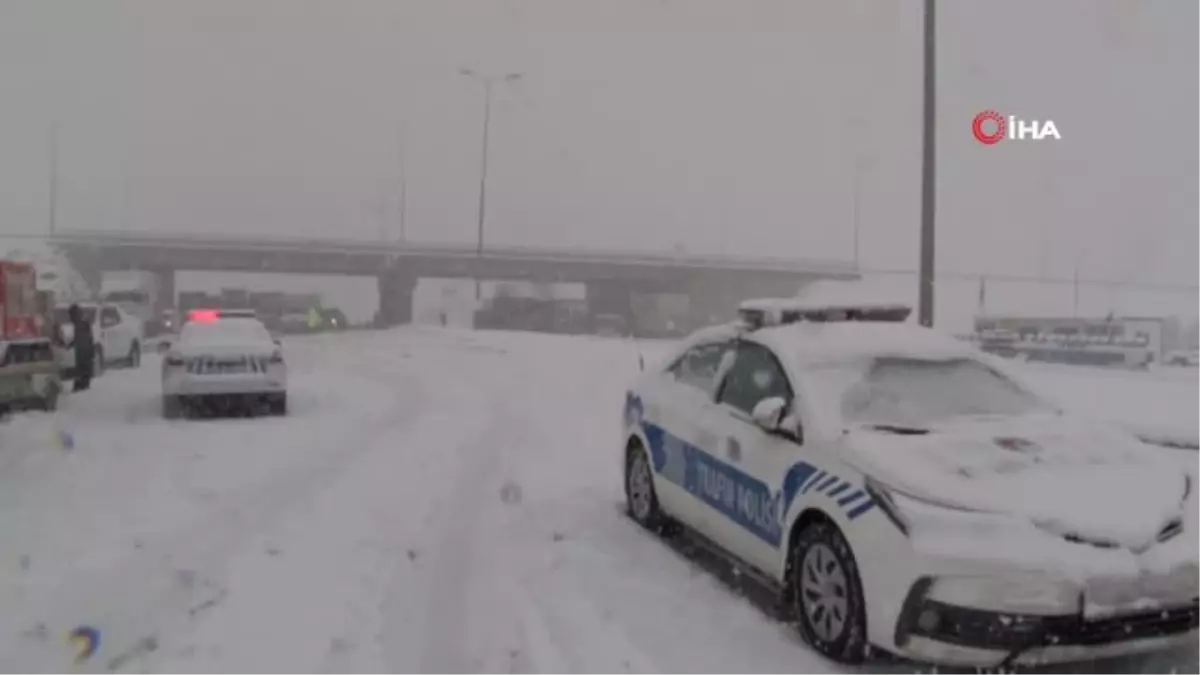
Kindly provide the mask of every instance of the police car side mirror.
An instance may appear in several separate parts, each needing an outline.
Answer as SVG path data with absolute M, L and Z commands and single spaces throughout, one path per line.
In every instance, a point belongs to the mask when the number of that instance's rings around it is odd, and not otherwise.
M 759 427 L 768 432 L 773 433 L 781 430 L 782 423 L 787 410 L 787 403 L 784 398 L 775 396 L 766 398 L 758 402 L 753 409 L 751 416 L 754 421 Z

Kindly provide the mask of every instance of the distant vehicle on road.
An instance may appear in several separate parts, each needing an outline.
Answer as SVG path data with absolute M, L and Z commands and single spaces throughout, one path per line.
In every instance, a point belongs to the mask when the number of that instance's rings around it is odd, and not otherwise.
M 162 311 L 170 307 L 174 299 L 165 296 L 160 274 L 145 270 L 120 270 L 104 272 L 101 278 L 100 303 L 118 306 L 123 312 L 137 318 L 143 325 L 143 332 L 150 336 L 156 336 L 166 331 L 163 321 Z
M 346 330 L 349 326 L 349 322 L 344 314 L 341 310 L 334 308 L 325 308 L 320 311 L 323 322 L 323 329 L 328 330 Z
M 614 337 L 623 337 L 629 335 L 630 331 L 627 320 L 622 315 L 616 314 L 597 314 L 593 319 L 594 333 L 599 336 Z
M 1189 350 L 1180 350 L 1170 353 L 1166 361 L 1169 365 L 1184 366 L 1195 366 L 1200 365 L 1200 350 L 1194 349 Z
M 271 415 L 285 415 L 287 411 L 287 368 L 280 343 L 272 338 L 265 326 L 256 318 L 240 316 L 225 317 L 215 314 L 195 317 L 183 326 L 177 342 L 169 346 L 162 365 L 162 409 L 164 418 L 172 419 L 194 410 L 227 411 L 253 411 L 265 408 Z
M 114 305 L 82 302 L 76 304 L 80 307 L 85 320 L 92 323 L 96 347 L 93 377 L 100 375 L 108 366 L 121 365 L 136 368 L 141 364 L 141 343 L 144 337 L 142 321 Z M 59 303 L 55 309 L 54 316 L 63 344 L 70 344 L 74 336 L 68 312 L 70 303 Z M 64 377 L 73 377 L 75 364 L 73 350 L 65 349 L 62 355 L 61 364 Z
M 289 334 L 301 334 L 311 332 L 309 312 L 291 311 L 282 314 L 279 319 L 279 327 L 282 332 Z
M 37 275 L 33 265 L 0 259 L 0 412 L 14 408 L 34 407 L 49 410 L 55 409 L 61 387 L 55 351 L 44 324 L 43 308 L 38 306 Z

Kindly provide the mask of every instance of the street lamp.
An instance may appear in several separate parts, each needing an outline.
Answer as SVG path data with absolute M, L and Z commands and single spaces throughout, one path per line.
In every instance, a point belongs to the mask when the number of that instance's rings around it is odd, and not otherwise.
M 918 318 L 921 325 L 932 328 L 934 318 L 935 221 L 936 203 L 936 67 L 935 35 L 936 31 L 935 0 L 924 0 L 923 53 L 923 121 L 921 193 L 921 216 Z
M 484 106 L 483 125 L 481 137 L 481 160 L 476 253 L 478 257 L 482 257 L 483 252 L 488 168 L 491 97 L 494 85 L 498 83 L 509 83 L 514 82 L 523 76 L 519 73 L 512 73 L 489 75 L 481 74 L 467 68 L 460 68 L 460 74 L 481 83 L 484 89 Z M 475 282 L 475 291 L 476 301 L 481 301 L 481 281 L 477 272 Z
M 48 223 L 50 236 L 54 237 L 56 232 L 58 216 L 58 190 L 59 170 L 58 166 L 59 156 L 59 126 L 56 119 L 51 125 L 49 133 L 49 140 L 48 155 L 49 159 L 48 184 Z

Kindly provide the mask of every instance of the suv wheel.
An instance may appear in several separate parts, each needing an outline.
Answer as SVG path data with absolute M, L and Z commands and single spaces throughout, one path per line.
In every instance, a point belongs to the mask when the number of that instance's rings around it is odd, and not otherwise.
M 627 451 L 625 478 L 625 488 L 628 514 L 642 526 L 656 532 L 662 532 L 665 519 L 659 507 L 653 479 L 653 472 L 648 454 L 638 443 Z
M 805 641 L 826 657 L 844 663 L 861 663 L 868 653 L 865 610 L 861 581 L 853 554 L 841 531 L 832 522 L 820 521 L 806 526 L 793 543 L 789 579 L 798 629 Z

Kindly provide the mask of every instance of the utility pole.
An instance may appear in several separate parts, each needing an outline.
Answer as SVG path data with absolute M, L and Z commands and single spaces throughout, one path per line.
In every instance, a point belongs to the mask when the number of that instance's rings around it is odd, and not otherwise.
M 122 198 L 121 225 L 122 229 L 129 230 L 131 219 L 131 189 L 128 162 L 126 162 L 122 178 Z
M 932 328 L 934 321 L 935 220 L 936 206 L 936 52 L 935 48 L 936 30 L 935 0 L 924 0 L 923 59 L 923 129 L 920 255 L 918 314 L 920 324 Z
M 1077 264 L 1073 273 L 1073 317 L 1078 319 L 1079 313 L 1079 270 Z
M 1073 268 L 1073 276 L 1072 280 L 1073 290 L 1073 298 L 1072 302 L 1073 310 L 1073 317 L 1078 318 L 1079 314 L 1080 282 L 1080 269 L 1084 254 L 1084 250 L 1081 248 L 1076 253 Z
M 402 126 L 400 130 L 399 139 L 399 166 L 400 172 L 398 224 L 399 226 L 399 239 L 402 244 L 406 241 L 407 192 L 407 173 L 406 150 L 406 141 L 405 128 Z
M 484 85 L 484 110 L 482 126 L 481 143 L 482 141 L 476 251 L 477 257 L 482 258 L 483 254 L 488 168 L 491 98 L 494 84 L 501 82 L 513 82 L 523 76 L 519 73 L 511 73 L 496 75 L 483 75 L 466 68 L 461 68 L 459 73 Z M 476 273 L 475 286 L 475 294 L 477 302 L 481 300 L 481 280 Z
M 861 157 L 856 154 L 854 165 L 854 172 L 852 190 L 852 217 L 853 239 L 853 253 L 856 272 L 860 264 L 860 211 L 861 183 L 863 167 L 863 162 Z
M 57 224 L 58 178 L 58 122 L 54 121 L 51 126 L 49 138 L 48 201 L 48 223 L 50 236 L 54 237 L 56 232 Z

